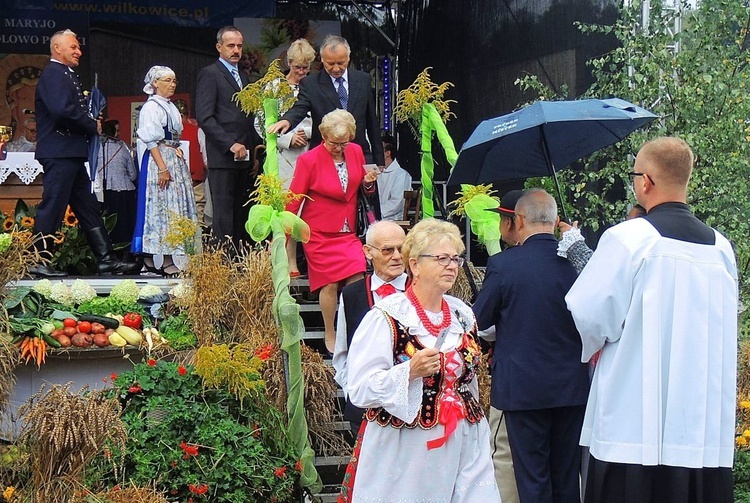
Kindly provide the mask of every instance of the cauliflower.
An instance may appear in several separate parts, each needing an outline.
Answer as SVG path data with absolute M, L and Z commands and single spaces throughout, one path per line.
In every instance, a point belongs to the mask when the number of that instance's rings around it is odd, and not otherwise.
M 10 248 L 12 241 L 12 237 L 10 234 L 4 233 L 0 235 L 0 254 L 4 253 Z
M 72 285 L 71 288 L 72 299 L 77 306 L 87 301 L 97 297 L 97 293 L 91 285 L 85 281 L 81 279 L 76 279 Z
M 191 286 L 187 281 L 184 280 L 178 284 L 170 290 L 169 295 L 173 297 L 178 301 L 186 299 L 189 294 L 190 294 Z
M 33 285 L 32 290 L 38 293 L 47 298 L 50 298 L 51 294 L 52 283 L 48 278 L 39 280 Z
M 139 294 L 139 289 L 135 281 L 128 279 L 120 282 L 113 287 L 109 296 L 120 302 L 127 303 L 134 303 L 138 300 Z
M 50 292 L 50 299 L 58 303 L 65 305 L 72 306 L 73 302 L 73 298 L 70 290 L 65 283 L 61 282 L 57 282 L 52 285 Z
M 155 285 L 147 284 L 140 289 L 139 298 L 144 299 L 152 297 L 156 295 L 159 295 L 163 293 L 161 288 Z

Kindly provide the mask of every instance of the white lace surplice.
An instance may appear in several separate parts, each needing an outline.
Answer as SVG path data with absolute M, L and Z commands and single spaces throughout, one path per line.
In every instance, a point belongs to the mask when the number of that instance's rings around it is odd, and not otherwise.
M 440 424 L 431 429 L 384 427 L 368 421 L 363 439 L 353 492 L 353 503 L 387 503 L 410 502 L 445 503 L 481 502 L 494 503 L 500 501 L 491 458 L 489 429 L 485 418 L 474 426 L 466 420 L 460 420 L 457 428 L 443 447 L 427 450 L 426 442 L 443 436 L 444 426 Z M 409 381 L 409 361 L 393 366 L 393 339 L 384 311 L 401 322 L 426 347 L 433 347 L 437 339 L 421 326 L 415 309 L 404 294 L 394 294 L 377 303 L 375 308 L 365 316 L 354 335 L 349 352 L 348 393 L 353 404 L 360 407 L 380 407 L 408 423 L 416 418 L 422 403 L 422 379 Z M 474 325 L 474 316 L 470 309 L 458 299 L 446 296 L 452 315 L 452 321 L 442 351 L 451 353 L 461 341 L 463 333 Z M 478 395 L 477 383 L 475 378 L 470 384 L 471 393 Z M 427 313 L 433 322 L 440 322 L 440 313 Z M 461 326 L 456 310 L 466 326 Z

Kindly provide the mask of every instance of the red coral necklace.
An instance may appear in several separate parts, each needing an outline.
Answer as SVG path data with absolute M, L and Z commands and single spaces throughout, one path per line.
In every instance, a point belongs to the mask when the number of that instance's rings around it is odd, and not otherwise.
M 442 318 L 442 322 L 438 325 L 431 322 L 423 307 L 419 301 L 411 286 L 405 292 L 407 297 L 414 307 L 420 320 L 429 333 L 435 336 L 437 336 L 441 331 L 449 326 L 451 322 L 451 314 L 448 304 L 443 297 L 441 306 Z

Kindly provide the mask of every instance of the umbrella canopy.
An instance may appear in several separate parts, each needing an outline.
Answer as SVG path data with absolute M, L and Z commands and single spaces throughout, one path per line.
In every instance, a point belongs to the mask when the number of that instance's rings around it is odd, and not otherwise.
M 555 169 L 561 169 L 582 158 L 621 140 L 638 128 L 658 117 L 650 112 L 620 98 L 566 101 L 540 101 L 515 112 L 496 118 L 482 121 L 463 146 L 448 181 L 448 185 L 486 183 L 505 180 L 517 180 L 541 176 L 555 176 Z
M 88 98 L 88 106 L 90 115 L 95 119 L 98 119 L 107 103 L 105 96 L 100 91 L 95 83 L 90 92 Z M 97 172 L 98 156 L 100 145 L 99 135 L 94 135 L 89 138 L 88 152 L 89 172 L 91 181 L 94 181 Z

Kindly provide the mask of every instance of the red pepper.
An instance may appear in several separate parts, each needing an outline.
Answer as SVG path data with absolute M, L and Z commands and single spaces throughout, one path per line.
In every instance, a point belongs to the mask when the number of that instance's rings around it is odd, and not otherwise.
M 142 325 L 142 318 L 140 314 L 134 313 L 127 313 L 123 318 L 123 324 L 128 327 L 135 329 L 140 329 Z

